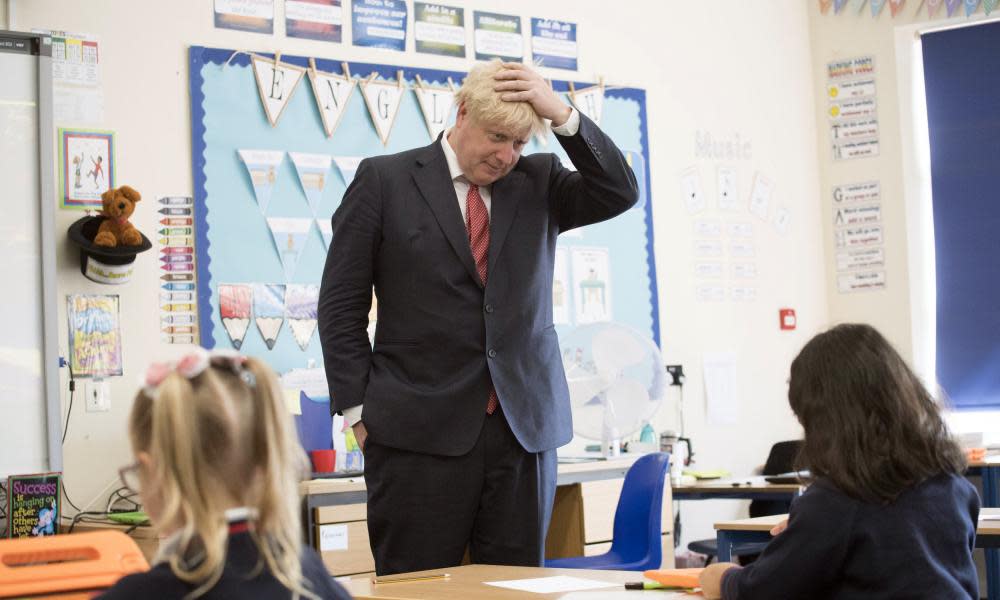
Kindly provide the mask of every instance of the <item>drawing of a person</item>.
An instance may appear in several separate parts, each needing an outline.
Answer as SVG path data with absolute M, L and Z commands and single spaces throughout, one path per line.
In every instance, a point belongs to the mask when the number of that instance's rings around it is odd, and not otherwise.
M 38 522 L 32 529 L 32 536 L 50 535 L 54 535 L 55 506 L 53 501 L 52 508 L 43 508 L 39 511 Z
M 82 187 L 81 180 L 81 172 L 83 160 L 83 154 L 81 153 L 80 155 L 74 156 L 72 161 L 74 166 L 74 189 L 78 189 Z
M 92 156 L 91 159 L 93 167 L 90 171 L 88 171 L 87 177 L 93 176 L 95 186 L 99 185 L 98 184 L 98 177 L 104 178 L 103 169 L 103 157 L 98 154 L 96 162 Z

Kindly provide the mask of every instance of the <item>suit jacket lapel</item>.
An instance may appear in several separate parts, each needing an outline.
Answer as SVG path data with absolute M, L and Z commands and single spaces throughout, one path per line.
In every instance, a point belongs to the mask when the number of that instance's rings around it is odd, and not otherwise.
M 524 173 L 515 169 L 507 175 L 493 184 L 491 191 L 490 243 L 488 254 L 488 273 L 492 273 L 512 223 L 516 214 L 518 202 L 523 194 L 522 188 L 525 177 Z
M 458 206 L 456 195 L 439 137 L 438 140 L 426 148 L 424 153 L 417 159 L 417 167 L 413 173 L 413 178 L 421 194 L 430 207 L 446 238 L 454 250 L 458 258 L 473 279 L 482 286 L 471 252 L 466 226 L 462 221 L 461 212 Z

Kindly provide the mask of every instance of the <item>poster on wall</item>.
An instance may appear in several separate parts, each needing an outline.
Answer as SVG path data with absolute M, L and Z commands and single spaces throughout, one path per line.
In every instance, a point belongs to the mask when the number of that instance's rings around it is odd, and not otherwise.
M 60 201 L 60 208 L 94 209 L 99 211 L 102 207 L 101 194 L 115 186 L 115 133 L 108 131 L 58 128 L 58 162 Z
M 7 494 L 8 538 L 36 537 L 54 535 L 59 532 L 60 503 L 59 499 L 60 473 L 45 473 L 29 475 L 13 475 L 8 478 Z
M 99 295 L 78 294 L 67 296 L 67 309 L 69 340 L 69 353 L 73 374 L 77 377 L 98 377 L 119 376 L 123 375 L 123 368 L 118 295 Z
M 161 341 L 170 344 L 191 344 L 197 342 L 196 295 L 193 211 L 193 201 L 191 196 L 174 195 L 158 197 L 158 218 L 160 287 L 160 321 Z M 183 276 L 191 279 L 166 280 Z
M 884 235 L 879 181 L 866 181 L 835 186 L 831 195 L 832 203 L 832 218 L 834 229 L 834 250 L 838 292 L 842 294 L 885 289 L 885 255 L 883 247 Z
M 343 23 L 342 4 L 341 0 L 286 0 L 285 5 L 286 36 L 338 43 L 342 41 L 342 29 Z
M 464 8 L 419 2 L 414 2 L 414 34 L 416 52 L 465 58 L 466 54 L 466 39 L 464 23 Z
M 582 324 L 609 320 L 612 313 L 611 306 L 610 255 L 608 248 L 573 247 L 571 255 L 572 271 L 574 287 L 574 300 L 577 324 Z
M 399 51 L 404 51 L 406 43 L 407 7 L 404 0 L 352 0 L 352 28 L 353 45 Z
M 561 21 L 537 18 L 531 18 L 531 28 L 532 59 L 534 63 L 546 67 L 573 70 L 577 70 L 578 47 L 577 42 L 577 24 Z
M 871 55 L 829 62 L 827 68 L 828 77 L 826 91 L 827 101 L 827 115 L 830 125 L 830 140 L 835 160 L 843 160 L 875 156 L 879 154 L 879 134 L 874 61 Z
M 490 60 L 494 58 L 499 58 L 505 61 L 522 62 L 524 53 L 524 42 L 522 34 L 520 16 L 494 13 L 479 11 L 474 11 L 474 48 L 476 60 Z
M 214 0 L 214 23 L 216 28 L 222 28 L 259 33 L 273 34 L 274 12 L 274 0 Z
M 101 51 L 98 37 L 91 34 L 32 28 L 31 32 L 50 35 L 52 62 L 52 99 L 53 119 L 56 124 L 97 125 L 104 121 L 104 100 L 100 66 Z

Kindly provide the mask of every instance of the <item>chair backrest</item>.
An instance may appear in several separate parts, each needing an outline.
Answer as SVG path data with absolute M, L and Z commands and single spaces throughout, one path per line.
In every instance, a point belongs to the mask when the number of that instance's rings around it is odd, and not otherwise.
M 669 466 L 669 453 L 658 452 L 648 454 L 638 459 L 627 471 L 615 514 L 612 547 L 611 551 L 630 561 L 645 560 L 658 566 L 662 560 L 661 539 L 661 515 L 665 481 Z
M 801 450 L 802 440 L 780 441 L 773 445 L 763 468 L 763 475 L 776 475 L 796 470 L 795 460 Z M 785 500 L 753 500 L 749 507 L 749 516 L 756 517 L 788 513 L 792 502 Z

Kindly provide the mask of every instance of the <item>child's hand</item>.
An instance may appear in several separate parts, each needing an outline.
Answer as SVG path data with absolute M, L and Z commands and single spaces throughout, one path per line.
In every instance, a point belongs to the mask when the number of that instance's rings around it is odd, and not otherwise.
M 788 524 L 788 520 L 787 517 L 769 531 L 772 536 L 776 536 L 781 533 L 787 528 Z
M 708 600 L 717 600 L 721 598 L 721 581 L 724 573 L 731 568 L 737 567 L 736 563 L 724 562 L 710 565 L 703 570 L 699 577 L 699 581 L 703 596 Z

